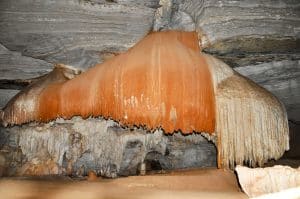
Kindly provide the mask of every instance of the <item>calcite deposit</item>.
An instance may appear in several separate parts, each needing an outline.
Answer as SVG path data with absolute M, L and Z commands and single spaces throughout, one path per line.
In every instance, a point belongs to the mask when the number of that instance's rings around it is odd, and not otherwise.
M 146 172 L 153 170 L 159 171 L 173 169 L 177 169 L 201 167 L 216 167 L 216 150 L 213 144 L 200 135 L 194 135 L 184 136 L 180 134 L 175 134 L 172 136 L 166 136 L 160 129 L 153 132 L 147 132 L 146 130 L 134 128 L 133 129 L 123 128 L 113 121 L 99 118 L 89 119 L 84 120 L 80 117 L 76 117 L 71 120 L 64 120 L 60 119 L 46 124 L 36 124 L 32 123 L 21 127 L 6 128 L 0 127 L 0 176 L 53 175 L 58 175 L 83 176 L 87 175 L 89 171 L 94 171 L 98 176 L 112 177 L 132 175 L 136 175 L 140 173 L 140 166 L 142 163 L 146 164 Z
M 244 192 L 250 197 L 254 197 L 261 196 L 267 194 L 274 193 L 294 188 L 294 191 L 290 191 L 291 194 L 293 193 L 297 195 L 289 195 L 291 198 L 295 198 L 299 197 L 300 181 L 300 168 L 294 169 L 288 166 L 278 166 L 263 168 L 257 168 L 253 169 L 241 166 L 237 166 L 235 170 L 237 171 L 239 182 Z M 289 196 L 288 195 L 289 191 L 287 191 L 285 196 Z M 267 197 L 261 197 L 264 198 L 269 198 Z M 281 195 L 279 193 L 278 197 Z

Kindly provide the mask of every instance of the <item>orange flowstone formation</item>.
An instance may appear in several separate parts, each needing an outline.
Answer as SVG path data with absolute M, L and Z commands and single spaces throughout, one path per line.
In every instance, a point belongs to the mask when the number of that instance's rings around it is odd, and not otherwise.
M 159 128 L 160 127 L 168 133 L 180 130 L 184 133 L 201 132 L 213 133 L 215 129 L 215 100 L 213 87 L 211 77 L 208 66 L 200 52 L 197 36 L 195 32 L 161 32 L 151 33 L 133 47 L 126 52 L 110 59 L 103 64 L 99 64 L 73 79 L 66 82 L 54 84 L 47 87 L 41 92 L 38 103 L 36 120 L 44 122 L 60 117 L 65 118 L 70 118 L 78 114 L 84 118 L 91 116 L 101 116 L 114 119 L 125 125 L 145 126 L 149 129 Z
M 167 133 L 172 133 L 179 130 L 183 133 L 204 132 L 214 135 L 210 136 L 218 148 L 218 167 L 232 168 L 237 164 L 243 164 L 247 163 L 251 166 L 261 166 L 270 159 L 278 159 L 283 155 L 284 151 L 289 149 L 289 136 L 287 115 L 284 107 L 280 101 L 268 91 L 246 78 L 238 74 L 228 65 L 214 57 L 200 52 L 197 35 L 195 32 L 168 31 L 152 33 L 126 52 L 97 65 L 83 73 L 69 66 L 57 65 L 52 72 L 36 81 L 13 98 L 0 113 L 0 121 L 4 126 L 8 125 L 21 124 L 33 121 L 46 122 L 60 117 L 68 119 L 74 116 L 82 116 L 83 118 L 100 116 L 113 119 L 126 126 L 144 126 L 148 129 L 162 128 Z

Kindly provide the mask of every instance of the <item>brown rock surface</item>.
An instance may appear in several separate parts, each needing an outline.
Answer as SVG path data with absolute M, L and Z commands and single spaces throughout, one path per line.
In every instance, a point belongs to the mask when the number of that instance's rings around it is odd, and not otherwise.
M 42 197 L 46 199 L 63 198 L 81 198 L 92 199 L 113 198 L 147 199 L 154 198 L 163 199 L 167 198 L 206 199 L 208 198 L 213 199 L 247 199 L 246 195 L 240 191 L 235 176 L 232 172 L 212 169 L 205 169 L 201 170 L 181 171 L 160 175 L 142 176 L 137 176 L 125 178 L 121 178 L 114 180 L 101 179 L 101 181 L 91 183 L 84 181 L 59 181 L 55 180 L 45 181 L 39 181 L 11 179 L 6 179 L 4 178 L 0 180 L 0 192 L 1 196 L 8 199 L 23 198 L 37 198 Z

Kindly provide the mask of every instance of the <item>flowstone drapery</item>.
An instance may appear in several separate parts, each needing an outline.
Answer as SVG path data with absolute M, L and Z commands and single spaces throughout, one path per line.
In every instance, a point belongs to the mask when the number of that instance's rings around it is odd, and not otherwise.
M 218 151 L 218 167 L 232 167 L 236 164 L 248 164 L 252 166 L 261 165 L 271 158 L 277 159 L 289 148 L 288 127 L 286 112 L 280 101 L 269 92 L 248 79 L 235 72 L 228 66 L 218 59 L 200 52 L 196 32 L 165 31 L 151 33 L 126 52 L 97 65 L 80 75 L 47 84 L 40 90 L 40 86 L 47 78 L 20 94 L 7 104 L 1 113 L 2 124 L 14 125 L 33 121 L 42 122 L 48 122 L 57 118 L 69 119 L 78 115 L 84 118 L 101 116 L 107 119 L 112 119 L 127 127 L 143 127 L 149 130 L 161 129 L 166 133 L 173 133 L 178 130 L 184 134 L 196 133 L 204 133 L 209 138 L 215 141 Z M 34 100 L 30 100 L 30 106 L 28 106 L 28 92 L 35 91 Z

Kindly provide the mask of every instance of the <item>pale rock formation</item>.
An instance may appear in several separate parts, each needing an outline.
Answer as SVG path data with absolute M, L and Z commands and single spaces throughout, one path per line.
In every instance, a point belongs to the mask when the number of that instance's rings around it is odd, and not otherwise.
M 242 188 L 245 193 L 250 197 L 255 197 L 263 195 L 282 191 L 288 189 L 292 188 L 296 188 L 296 193 L 299 197 L 300 181 L 300 166 L 297 170 L 287 166 L 277 166 L 265 168 L 257 168 L 253 169 L 241 166 L 237 166 L 235 170 L 237 171 L 239 181 Z
M 293 199 L 299 199 L 300 197 L 300 187 L 296 188 L 292 188 L 284 190 L 279 192 L 268 194 L 263 195 L 256 197 L 250 198 L 253 199 L 280 199 L 284 198 Z

